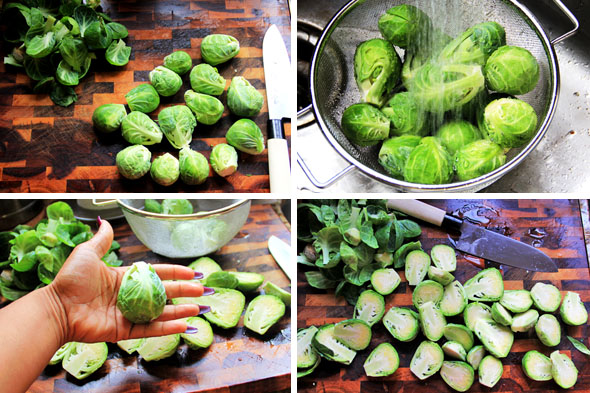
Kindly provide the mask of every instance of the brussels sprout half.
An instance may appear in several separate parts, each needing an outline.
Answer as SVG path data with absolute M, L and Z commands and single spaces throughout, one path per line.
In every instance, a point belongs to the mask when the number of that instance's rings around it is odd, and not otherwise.
M 498 323 L 504 326 L 511 326 L 513 321 L 513 317 L 507 309 L 498 302 L 494 302 L 491 309 L 492 311 L 492 318 Z
M 238 279 L 234 276 L 228 272 L 222 271 L 214 272 L 208 275 L 208 277 L 202 281 L 203 285 L 210 287 L 228 288 L 233 289 L 237 288 L 238 284 Z
M 550 284 L 546 284 L 538 282 L 531 288 L 530 293 L 534 306 L 538 309 L 545 312 L 552 312 L 556 311 L 559 307 L 561 303 L 561 294 L 558 288 Z
M 152 85 L 148 84 L 141 84 L 134 88 L 125 95 L 127 103 L 131 111 L 137 111 L 145 113 L 149 113 L 157 109 L 160 103 L 160 98 L 158 93 Z
M 525 312 L 514 315 L 512 323 L 510 327 L 513 332 L 526 332 L 530 330 L 536 323 L 539 317 L 539 314 L 537 310 L 532 309 Z
M 172 298 L 173 304 L 195 304 L 209 306 L 212 310 L 203 315 L 211 323 L 224 329 L 228 329 L 237 326 L 245 306 L 245 296 L 240 292 L 234 289 L 222 288 L 213 288 L 215 292 L 211 295 L 197 298 Z M 262 328 L 262 325 L 258 325 L 255 321 L 251 321 L 252 323 L 250 326 L 254 328 Z
M 227 98 L 227 104 L 230 111 L 237 116 L 246 117 L 254 117 L 259 113 L 263 105 L 264 101 L 263 95 L 252 86 L 249 81 L 242 77 L 233 77 L 228 89 Z
M 353 316 L 353 318 L 362 320 L 366 322 L 371 326 L 378 322 L 382 318 L 385 311 L 385 302 L 383 296 L 372 290 L 364 290 L 359 296 L 355 305 Z
M 450 341 L 454 341 L 460 343 L 466 351 L 470 351 L 474 344 L 474 340 L 473 333 L 466 326 L 457 324 L 450 323 L 445 326 L 443 334 L 446 339 Z
M 568 324 L 573 326 L 582 325 L 586 323 L 588 319 L 588 313 L 583 302 L 582 302 L 578 293 L 572 292 L 567 292 L 564 298 L 560 308 L 560 315 L 564 323 Z
M 416 135 L 404 135 L 385 140 L 378 153 L 378 159 L 379 163 L 388 173 L 394 177 L 402 179 L 404 170 L 408 157 L 413 149 L 420 144 L 421 137 Z
M 400 283 L 401 279 L 398 274 L 394 269 L 378 269 L 373 272 L 370 280 L 373 287 L 379 294 L 384 295 L 388 295 L 392 293 L 397 287 Z
M 486 351 L 483 345 L 478 345 L 476 346 L 475 346 L 468 352 L 467 357 L 467 362 L 475 369 L 473 370 L 478 370 L 479 365 L 481 361 L 485 355 Z
M 184 97 L 186 104 L 195 114 L 197 121 L 202 124 L 211 125 L 215 124 L 221 117 L 224 111 L 224 107 L 220 100 L 215 97 L 208 95 L 195 92 L 191 90 L 187 90 L 184 95 Z
M 505 32 L 502 26 L 495 22 L 482 22 L 471 27 L 444 47 L 438 59 L 442 62 L 453 63 L 462 63 L 469 64 L 474 63 L 482 67 L 493 52 L 501 46 L 506 44 Z
M 150 170 L 150 174 L 153 180 L 157 183 L 163 186 L 167 186 L 171 185 L 177 181 L 179 177 L 180 171 L 179 167 L 179 163 L 177 159 L 169 153 L 165 153 L 165 154 L 158 157 L 153 160 Z
M 540 341 L 545 345 L 551 347 L 555 346 L 559 344 L 561 340 L 561 327 L 557 319 L 554 315 L 550 314 L 543 314 L 537 319 L 535 326 L 535 331 Z
M 108 355 L 108 348 L 105 342 L 94 343 L 90 344 L 86 343 L 74 342 L 69 347 L 62 360 L 62 366 L 67 372 L 79 380 L 86 378 L 100 368 L 106 360 Z
M 575 385 L 577 381 L 578 375 L 578 371 L 571 359 L 566 355 L 562 354 L 558 351 L 553 351 L 550 356 L 552 366 L 551 369 L 551 373 L 554 380 L 560 387 L 567 389 Z
M 315 350 L 323 357 L 330 360 L 348 365 L 353 362 L 356 352 L 338 341 L 334 336 L 334 324 L 328 324 L 320 327 L 312 340 L 312 344 Z
M 459 149 L 454 156 L 454 163 L 458 179 L 463 181 L 482 176 L 497 169 L 506 163 L 507 158 L 502 148 L 494 142 L 487 140 L 477 140 Z
M 307 328 L 298 329 L 297 334 L 297 368 L 305 368 L 312 367 L 316 363 L 319 356 L 316 350 L 312 345 L 312 340 L 318 330 L 316 326 L 311 326 Z
M 453 174 L 453 168 L 451 156 L 435 137 L 423 137 L 419 145 L 412 150 L 407 160 L 404 170 L 404 177 L 406 181 L 414 183 L 425 184 L 443 184 L 448 183 L 452 180 Z
M 236 56 L 239 53 L 240 47 L 238 40 L 232 36 L 220 34 L 213 34 L 207 36 L 202 40 L 200 49 L 203 60 L 207 63 L 214 66 L 225 62 Z
M 104 104 L 95 109 L 92 116 L 92 121 L 95 128 L 102 132 L 108 133 L 113 132 L 119 129 L 123 120 L 127 114 L 125 106 L 121 104 Z
M 449 284 L 455 280 L 454 276 L 450 273 L 435 266 L 431 265 L 428 269 L 428 279 L 435 281 L 444 286 Z
M 490 355 L 488 355 L 481 360 L 478 375 L 479 373 L 479 383 L 490 388 L 495 386 L 502 376 L 503 372 L 503 367 L 502 362 L 498 359 Z
M 415 286 L 419 284 L 423 280 L 427 273 L 428 269 L 430 265 L 430 258 L 428 254 L 423 251 L 419 250 L 414 250 L 407 254 L 405 261 L 405 275 L 409 285 Z
M 226 80 L 220 75 L 217 69 L 206 63 L 202 63 L 194 67 L 191 71 L 189 76 L 192 89 L 196 92 L 215 96 L 219 96 L 224 92 L 226 84 Z
M 447 245 L 440 244 L 434 246 L 431 250 L 430 254 L 433 262 L 436 267 L 443 270 L 448 272 L 452 272 L 456 270 L 456 257 L 455 250 L 451 247 Z
M 515 46 L 501 46 L 492 53 L 485 64 L 484 71 L 487 86 L 490 90 L 515 95 L 519 95 L 527 93 L 534 89 L 539 79 L 539 64 L 533 55 L 527 50 L 523 48 Z
M 550 358 L 539 352 L 535 350 L 531 350 L 524 355 L 522 359 L 522 368 L 525 374 L 530 378 L 536 381 L 548 381 L 553 379 L 552 372 L 552 363 Z
M 469 122 L 464 120 L 454 120 L 443 124 L 437 131 L 435 135 L 451 155 L 453 155 L 463 147 L 473 142 L 482 138 L 482 135 L 478 128 Z
M 269 281 L 267 281 L 263 287 L 264 293 L 276 296 L 280 298 L 284 302 L 287 307 L 290 307 L 291 303 L 291 293 L 286 291 L 279 287 L 275 284 Z M 242 285 L 241 279 L 238 288 Z M 242 289 L 247 291 L 250 289 Z M 251 274 L 256 274 L 255 272 Z
M 218 271 L 222 271 L 221 267 L 212 259 L 208 257 L 200 257 L 187 266 L 197 272 L 203 273 L 204 278 L 202 279 L 206 279 L 208 275 L 214 272 Z
M 453 341 L 446 341 L 442 346 L 443 352 L 448 356 L 465 362 L 467 354 L 463 346 L 459 342 Z
M 411 309 L 398 307 L 392 307 L 385 315 L 382 321 L 386 328 L 392 335 L 395 338 L 400 341 L 405 342 L 411 341 L 418 335 L 419 325 L 419 315 Z
M 250 272 L 236 272 L 231 271 L 226 272 L 237 279 L 237 289 L 243 292 L 251 292 L 256 290 L 262 284 L 264 280 L 264 276 L 258 273 Z M 290 302 L 285 302 L 283 298 L 274 293 L 272 293 L 265 291 L 265 294 L 269 295 L 273 295 L 279 297 L 288 307 L 290 304 Z M 282 290 L 282 288 L 281 291 L 286 292 Z
M 381 111 L 369 104 L 359 103 L 361 104 L 354 104 L 345 109 L 342 116 L 341 123 L 343 133 L 347 136 L 350 141 L 360 146 L 372 146 L 385 139 L 389 136 L 390 128 L 390 121 Z
M 202 318 L 198 317 L 191 317 L 186 319 L 187 325 L 193 327 L 197 328 L 197 333 L 191 334 L 181 333 L 180 335 L 189 348 L 196 350 L 203 348 L 207 348 L 212 345 L 214 338 L 213 331 L 211 326 L 209 322 Z
M 430 301 L 436 304 L 439 304 L 443 297 L 444 290 L 442 285 L 434 281 L 430 280 L 426 280 L 419 283 L 415 288 L 412 294 L 412 299 L 413 305 L 417 308 L 421 305 L 429 301 Z
M 480 340 L 488 352 L 497 357 L 502 358 L 506 357 L 510 351 L 514 340 L 514 333 L 508 328 L 498 324 L 492 320 L 484 319 L 478 319 L 475 325 L 474 331 L 476 335 Z
M 467 304 L 467 297 L 464 289 L 462 285 L 459 281 L 456 280 L 450 284 L 444 287 L 444 291 L 442 299 L 440 302 L 439 306 L 443 315 L 448 316 L 454 316 L 460 314 L 465 308 Z
M 175 105 L 162 109 L 158 115 L 158 121 L 161 129 L 171 145 L 178 150 L 188 146 L 192 140 L 192 135 L 197 122 L 189 107 L 182 105 Z
M 230 175 L 236 172 L 238 164 L 238 156 L 236 151 L 233 147 L 225 143 L 221 143 L 213 147 L 210 156 L 210 162 L 211 166 L 216 173 L 220 176 L 225 177 Z
M 148 116 L 144 112 L 132 111 L 124 118 L 121 124 L 121 130 L 123 138 L 128 142 L 132 144 L 151 145 L 161 142 L 163 134 L 157 124 Z
M 464 284 L 464 289 L 469 300 L 476 301 L 497 301 L 501 299 L 504 292 L 504 288 L 502 276 L 499 270 L 495 268 L 487 268 L 478 273 Z
M 426 113 L 420 106 L 420 104 L 412 94 L 408 92 L 396 93 L 380 110 L 391 120 L 391 130 L 390 134 L 398 136 L 405 135 L 425 136 L 428 132 Z
M 421 380 L 423 380 L 433 375 L 441 369 L 444 359 L 444 354 L 440 346 L 435 342 L 424 340 L 418 347 L 412 358 L 410 365 L 410 369 L 413 374 Z
M 117 298 L 117 307 L 126 319 L 133 323 L 146 323 L 158 318 L 163 311 L 166 301 L 166 292 L 163 284 L 152 265 L 141 261 L 135 263 L 127 269 L 122 279 Z
M 155 361 L 167 358 L 175 354 L 180 341 L 180 334 L 173 334 L 171 335 L 145 338 L 141 346 L 137 350 L 137 351 L 145 361 Z
M 182 79 L 178 74 L 171 70 L 163 66 L 158 66 L 149 73 L 149 80 L 160 96 L 169 97 L 167 96 L 172 96 L 178 92 L 182 86 Z
M 233 124 L 227 131 L 226 136 L 227 143 L 239 150 L 246 153 L 255 155 L 260 154 L 264 151 L 265 147 L 264 141 L 264 137 L 261 130 L 255 122 L 249 119 L 240 119 Z
M 186 73 L 191 69 L 192 65 L 192 60 L 190 56 L 187 52 L 180 50 L 175 51 L 164 58 L 164 67 L 165 67 L 173 71 L 178 75 L 182 75 Z
M 206 157 L 202 154 L 187 147 L 183 147 L 179 153 L 179 174 L 180 178 L 185 184 L 192 185 L 199 185 L 203 183 L 207 180 L 210 170 L 209 163 Z
M 491 102 L 485 107 L 480 123 L 480 128 L 486 138 L 504 148 L 512 148 L 519 147 L 529 142 L 536 132 L 537 122 L 537 114 L 530 104 L 518 99 L 508 98 L 500 98 Z
M 506 290 L 500 300 L 500 304 L 512 312 L 517 313 L 521 313 L 527 311 L 532 306 L 533 302 L 529 291 L 525 290 Z
M 380 343 L 371 353 L 363 365 L 366 375 L 370 377 L 379 377 L 391 375 L 399 368 L 399 357 L 397 352 L 391 344 L 387 343 Z
M 49 365 L 54 365 L 60 363 L 63 359 L 70 347 L 71 346 L 77 344 L 74 342 L 68 342 L 60 347 L 55 353 L 52 357 L 49 362 Z
M 438 306 L 432 302 L 426 302 L 418 307 L 422 331 L 427 338 L 432 341 L 438 341 L 443 335 L 446 324 L 446 320 L 445 317 Z
M 428 15 L 418 8 L 411 5 L 402 4 L 389 9 L 379 18 L 378 25 L 379 30 L 385 39 L 389 40 L 392 44 L 402 48 L 406 48 L 411 45 L 415 46 L 419 43 L 424 42 L 424 38 L 432 27 L 431 21 Z
M 492 314 L 490 307 L 483 303 L 478 302 L 474 302 L 468 304 L 465 308 L 463 314 L 464 321 L 466 326 L 472 331 L 474 331 L 477 321 L 481 319 L 493 321 Z
M 126 353 L 131 354 L 135 353 L 139 347 L 143 344 L 144 338 L 138 338 L 140 339 L 135 339 L 121 340 L 117 342 L 117 346 L 126 352 Z
M 144 145 L 132 145 L 120 151 L 116 156 L 116 165 L 120 174 L 126 178 L 134 180 L 140 178 L 150 171 L 151 164 L 151 153 Z
M 285 305 L 278 297 L 271 295 L 259 295 L 248 304 L 244 318 L 244 326 L 249 329 L 261 335 L 263 335 L 276 323 L 282 318 L 285 313 Z
M 365 321 L 358 319 L 350 319 L 336 323 L 334 329 L 334 337 L 341 343 L 353 350 L 357 351 L 365 349 L 369 346 L 371 339 L 371 328 Z

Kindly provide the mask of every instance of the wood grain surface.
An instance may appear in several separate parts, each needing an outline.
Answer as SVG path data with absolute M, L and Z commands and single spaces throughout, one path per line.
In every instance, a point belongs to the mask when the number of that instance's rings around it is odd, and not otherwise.
M 559 268 L 559 272 L 553 273 L 529 272 L 521 269 L 489 263 L 489 265 L 499 267 L 503 274 L 505 289 L 531 289 L 536 282 L 552 283 L 562 291 L 574 291 L 580 294 L 586 308 L 590 309 L 590 277 L 578 200 L 551 200 L 469 200 L 425 201 L 460 216 L 470 218 L 488 228 L 537 247 L 552 258 Z M 410 343 L 402 343 L 394 339 L 379 322 L 373 328 L 373 337 L 369 348 L 359 352 L 350 367 L 323 360 L 314 373 L 298 380 L 298 392 L 453 392 L 438 374 L 420 382 L 409 370 L 410 361 L 419 343 L 426 338 L 421 334 Z M 555 348 L 544 347 L 533 332 L 515 334 L 515 342 L 507 358 L 502 359 L 504 370 L 502 378 L 494 388 L 487 388 L 479 384 L 476 373 L 474 383 L 469 392 L 550 392 L 562 390 L 553 381 L 537 382 L 526 377 L 521 368 L 522 357 L 527 351 L 535 349 L 547 355 L 557 349 L 571 357 L 579 371 L 579 378 L 572 391 L 590 391 L 590 358 L 574 349 L 565 336 L 569 335 L 588 342 L 590 326 L 586 325 L 575 327 L 563 325 L 561 343 Z M 336 299 L 331 292 L 310 288 L 304 277 L 305 266 L 299 266 L 298 271 L 297 328 L 336 322 L 352 317 L 353 307 L 341 298 Z M 381 342 L 389 342 L 397 349 L 400 359 L 400 367 L 393 375 L 381 378 L 370 378 L 365 375 L 362 365 L 372 350 Z M 386 297 L 386 311 L 393 306 L 412 307 L 411 289 L 408 285 L 403 271 L 398 271 L 402 280 L 400 286 L 390 295 Z M 427 253 L 436 244 L 451 244 L 448 233 L 428 224 L 422 224 L 423 233 L 419 239 Z M 458 251 L 457 270 L 454 275 L 462 284 L 481 270 L 470 262 Z M 447 318 L 448 322 L 463 323 L 462 317 Z
M 180 181 L 169 187 L 159 186 L 147 176 L 139 180 L 131 181 L 119 176 L 115 163 L 115 155 L 128 145 L 118 132 L 114 135 L 100 135 L 92 128 L 91 117 L 95 108 L 106 103 L 126 103 L 124 95 L 134 87 L 149 80 L 149 71 L 163 63 L 163 58 L 175 50 L 185 50 L 191 55 L 194 65 L 201 63 L 200 44 L 203 37 L 216 33 L 233 35 L 240 41 L 241 49 L 237 57 L 216 67 L 229 83 L 233 76 L 244 76 L 265 96 L 265 102 L 261 113 L 254 119 L 266 136 L 268 113 L 262 58 L 262 40 L 267 29 L 272 23 L 277 25 L 290 52 L 290 18 L 287 0 L 250 0 L 200 1 L 180 0 L 124 1 L 102 0 L 103 9 L 113 20 L 124 24 L 130 30 L 127 42 L 132 48 L 130 63 L 123 67 L 114 67 L 103 61 L 95 60 L 89 73 L 75 89 L 79 97 L 76 103 L 66 108 L 54 105 L 48 95 L 35 95 L 32 91 L 32 82 L 22 70 L 0 64 L 0 192 L 269 192 L 267 153 L 255 156 L 239 152 L 238 171 L 225 179 L 211 171 L 208 180 L 200 186 L 187 186 Z M 239 118 L 228 113 L 225 92 L 220 98 L 226 107 L 223 117 L 213 126 L 198 125 L 194 132 L 191 147 L 208 157 L 212 146 L 224 142 L 226 130 Z M 162 108 L 176 104 L 184 104 L 183 93 L 191 87 L 187 73 L 183 77 L 184 85 L 174 97 L 162 98 L 160 107 L 149 116 L 155 119 Z M 163 142 L 150 148 L 154 157 L 167 152 L 178 153 L 164 138 Z M 2 57 L 13 48 L 4 44 L 0 48 Z M 290 125 L 286 123 L 286 134 L 290 142 Z
M 35 393 L 84 391 L 89 392 L 138 392 L 147 393 L 203 391 L 212 392 L 272 392 L 290 389 L 290 356 L 291 326 L 290 310 L 288 307 L 285 316 L 262 337 L 244 328 L 242 319 L 236 328 L 226 330 L 213 326 L 214 342 L 211 347 L 197 351 L 188 349 L 187 344 L 181 344 L 174 356 L 160 361 L 145 362 L 136 355 L 129 355 L 110 342 L 108 359 L 102 367 L 85 380 L 79 381 L 66 373 L 60 365 L 48 366 L 29 391 Z M 290 232 L 270 205 L 253 205 L 246 223 L 235 238 L 211 256 L 225 270 L 258 272 L 280 287 L 288 289 L 290 282 L 267 250 L 267 240 L 272 234 L 290 244 Z M 150 251 L 137 239 L 124 219 L 112 221 L 116 240 L 121 244 L 120 257 L 128 265 L 141 260 L 151 263 L 175 263 L 188 264 L 192 259 L 171 259 L 157 255 Z M 245 296 L 247 303 L 256 296 L 256 292 Z

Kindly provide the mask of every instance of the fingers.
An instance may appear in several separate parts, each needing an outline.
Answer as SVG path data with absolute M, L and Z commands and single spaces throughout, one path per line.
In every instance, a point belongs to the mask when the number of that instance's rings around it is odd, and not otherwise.
M 180 297 L 198 297 L 203 295 L 204 289 L 202 284 L 196 282 L 186 281 L 165 281 L 164 285 L 166 293 L 168 299 Z
M 83 246 L 94 251 L 100 260 L 108 251 L 110 247 L 114 237 L 112 228 L 109 222 L 102 220 L 98 232 L 88 241 L 82 244 Z
M 190 317 L 198 315 L 200 310 L 199 306 L 195 304 L 183 304 L 181 305 L 166 305 L 161 315 L 157 319 L 153 320 L 157 322 L 162 322 L 167 321 Z
M 192 280 L 195 276 L 195 272 L 191 269 L 187 267 L 178 265 L 166 264 L 155 264 L 153 266 L 155 270 L 159 277 L 163 280 Z
M 156 336 L 160 336 L 183 333 L 187 330 L 187 323 L 182 320 L 174 320 L 172 321 L 164 321 L 166 322 L 155 321 L 148 324 L 141 324 L 133 325 L 129 335 L 130 339 Z

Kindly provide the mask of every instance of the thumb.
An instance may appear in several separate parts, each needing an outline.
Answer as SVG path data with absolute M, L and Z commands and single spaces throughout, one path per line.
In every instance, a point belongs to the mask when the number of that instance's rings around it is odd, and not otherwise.
M 101 223 L 98 231 L 90 240 L 84 243 L 84 247 L 91 249 L 95 252 L 99 259 L 103 257 L 108 251 L 112 243 L 114 237 L 113 230 L 109 222 L 105 220 L 98 221 Z

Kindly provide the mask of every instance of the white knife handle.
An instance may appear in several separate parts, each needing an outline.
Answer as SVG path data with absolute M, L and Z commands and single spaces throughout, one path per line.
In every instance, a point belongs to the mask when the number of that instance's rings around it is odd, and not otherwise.
M 268 139 L 268 158 L 269 170 L 270 192 L 273 193 L 289 193 L 291 188 L 289 154 L 287 142 L 285 139 L 277 138 Z
M 416 200 L 406 199 L 400 200 L 388 200 L 387 205 L 390 208 L 397 210 L 426 222 L 433 224 L 437 226 L 441 226 L 445 217 L 446 212 L 433 206 L 427 204 Z

